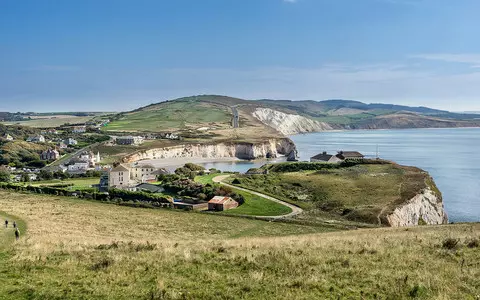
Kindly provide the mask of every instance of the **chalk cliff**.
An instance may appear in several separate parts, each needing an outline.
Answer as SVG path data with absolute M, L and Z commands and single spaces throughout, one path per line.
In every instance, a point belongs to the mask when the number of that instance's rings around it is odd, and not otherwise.
M 135 152 L 123 158 L 123 163 L 128 163 L 148 159 L 155 159 L 178 158 L 186 157 L 195 158 L 219 158 L 234 157 L 242 159 L 250 159 L 275 157 L 279 155 L 288 155 L 296 150 L 295 144 L 289 138 L 282 138 L 280 139 L 272 139 L 259 143 L 246 143 L 242 142 L 236 143 L 200 144 L 188 144 L 170 147 L 158 148 Z
M 315 132 L 335 129 L 330 125 L 323 122 L 319 122 L 302 116 L 294 114 L 289 114 L 268 108 L 255 108 L 257 109 L 253 112 L 253 116 L 266 125 L 271 127 L 275 129 L 285 135 L 291 135 L 300 133 Z
M 405 203 L 396 208 L 392 213 L 387 215 L 386 218 L 388 225 L 393 227 L 408 226 L 412 226 L 424 224 L 445 224 L 449 222 L 444 207 L 441 195 L 439 195 L 433 191 L 429 186 L 427 188 Z

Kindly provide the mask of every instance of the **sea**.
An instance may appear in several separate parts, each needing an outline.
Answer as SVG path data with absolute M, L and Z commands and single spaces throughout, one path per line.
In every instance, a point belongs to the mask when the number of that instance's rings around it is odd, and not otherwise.
M 443 195 L 444 203 L 450 222 L 480 222 L 480 128 L 454 128 L 452 129 L 412 129 L 378 130 L 334 131 L 294 135 L 290 137 L 296 144 L 300 160 L 307 161 L 313 156 L 324 151 L 334 154 L 338 151 L 358 151 L 371 158 L 378 156 L 383 159 L 391 160 L 404 165 L 416 166 L 429 172 Z M 268 162 L 273 162 L 285 160 L 280 158 L 275 160 L 264 161 L 266 160 L 207 163 L 203 165 L 208 168 L 215 168 L 225 171 L 233 171 L 244 172 L 253 167 L 259 167 Z

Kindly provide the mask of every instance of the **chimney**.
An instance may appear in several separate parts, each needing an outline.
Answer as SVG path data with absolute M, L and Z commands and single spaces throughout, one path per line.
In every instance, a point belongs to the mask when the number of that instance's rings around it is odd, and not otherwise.
M 322 154 L 325 155 L 328 153 L 325 151 L 324 150 Z

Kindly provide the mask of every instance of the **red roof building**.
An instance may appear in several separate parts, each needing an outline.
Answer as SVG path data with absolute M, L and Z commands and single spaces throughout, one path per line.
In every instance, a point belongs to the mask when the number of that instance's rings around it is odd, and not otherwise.
M 218 196 L 214 196 L 208 203 L 208 208 L 209 210 L 218 211 L 222 211 L 235 208 L 239 205 L 237 201 L 236 201 L 230 197 Z

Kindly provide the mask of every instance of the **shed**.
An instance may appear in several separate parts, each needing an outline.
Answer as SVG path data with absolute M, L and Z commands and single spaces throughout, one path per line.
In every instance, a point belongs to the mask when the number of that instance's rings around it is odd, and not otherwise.
M 239 205 L 237 201 L 236 201 L 230 197 L 218 196 L 214 196 L 208 203 L 208 210 L 218 211 L 222 211 L 235 208 Z

